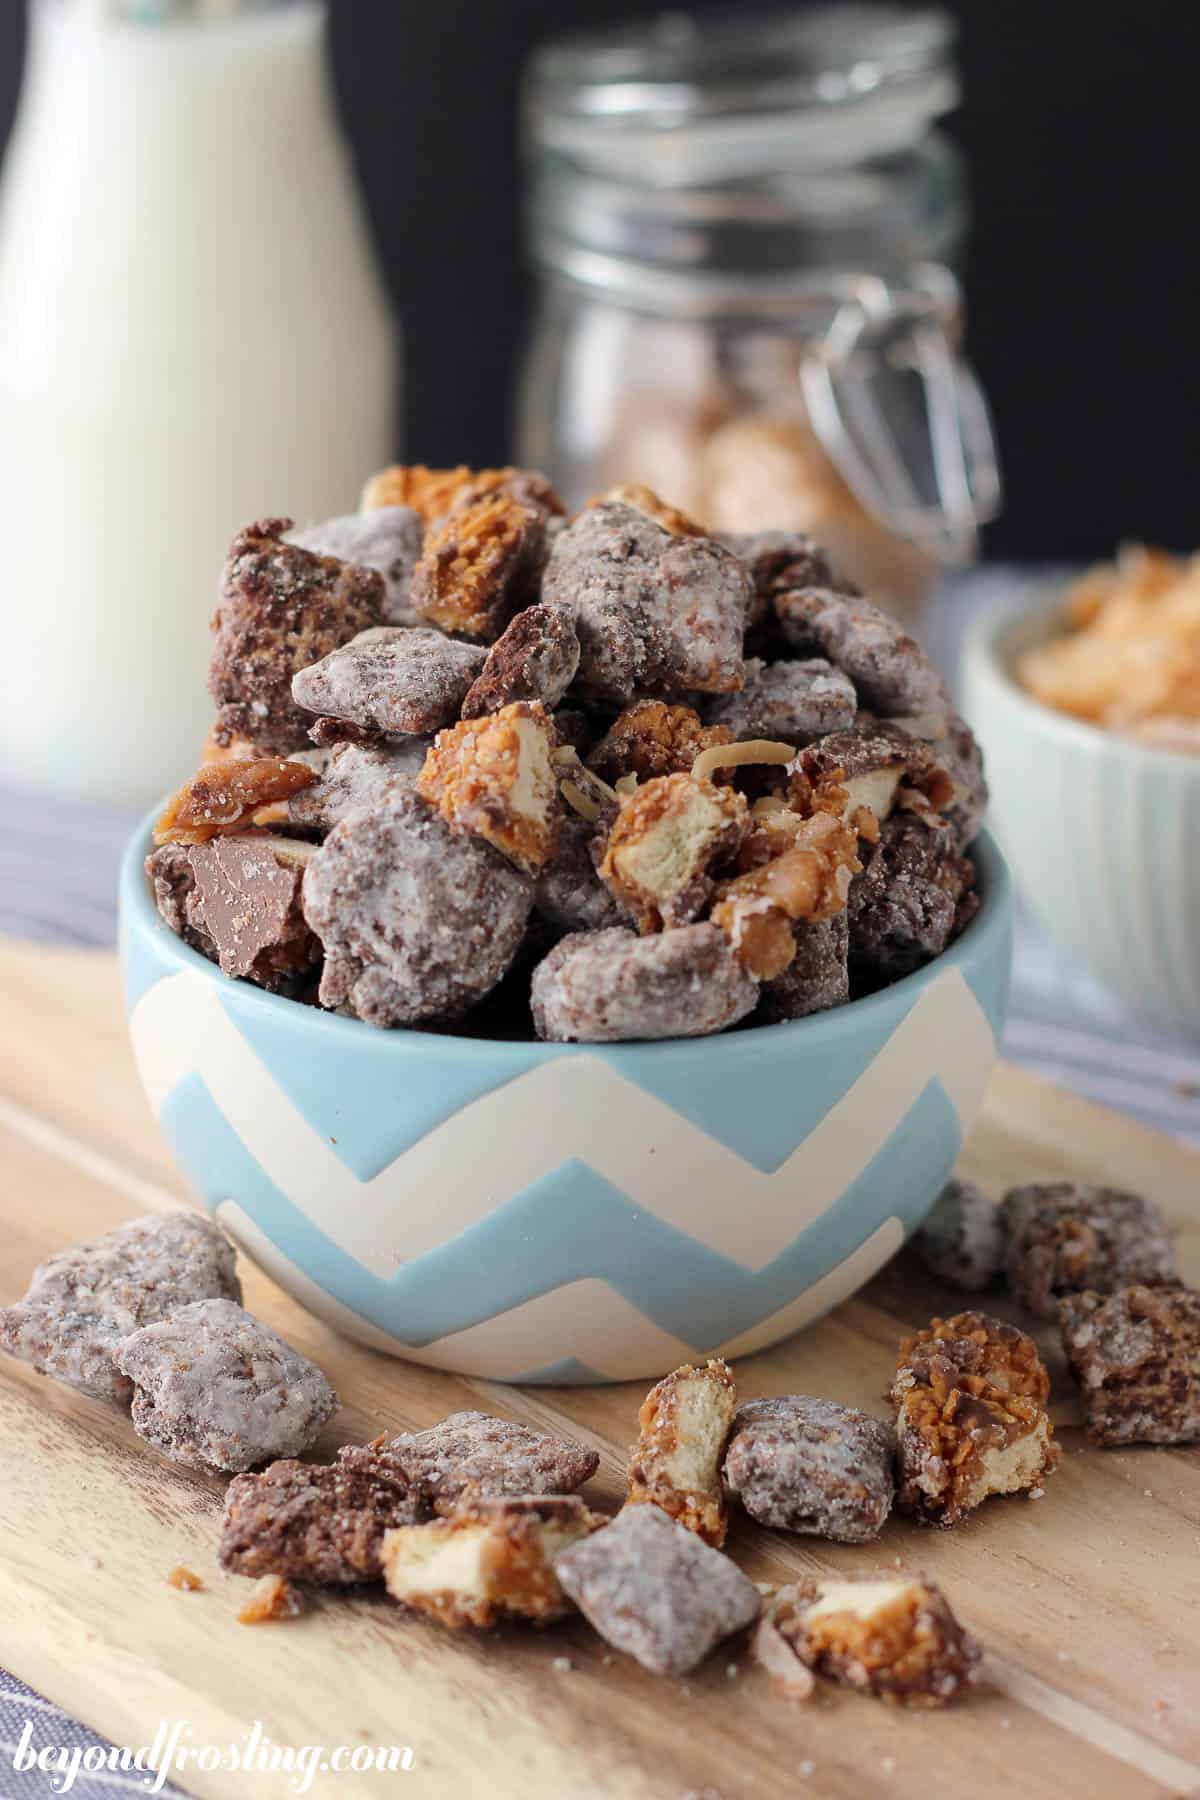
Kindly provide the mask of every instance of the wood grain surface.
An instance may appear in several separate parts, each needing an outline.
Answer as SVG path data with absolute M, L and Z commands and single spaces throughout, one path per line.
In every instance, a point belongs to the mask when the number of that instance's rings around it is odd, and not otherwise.
M 848 1549 L 735 1522 L 728 1547 L 754 1580 L 778 1582 L 812 1570 L 926 1569 L 986 1647 L 984 1680 L 966 1705 L 942 1714 L 908 1716 L 828 1687 L 809 1706 L 781 1701 L 735 1639 L 685 1682 L 656 1680 L 607 1648 L 580 1620 L 546 1631 L 456 1634 L 405 1616 L 381 1594 L 317 1597 L 299 1620 L 248 1628 L 234 1618 L 249 1586 L 215 1565 L 222 1483 L 166 1464 L 136 1438 L 125 1416 L 4 1360 L 0 1366 L 0 1662 L 121 1745 L 146 1743 L 160 1718 L 184 1722 L 193 1745 L 238 1743 L 257 1720 L 276 1745 L 411 1746 L 411 1773 L 317 1774 L 314 1795 L 373 1796 L 756 1800 L 760 1796 L 1010 1796 L 1089 1800 L 1200 1793 L 1200 1451 L 1101 1452 L 1085 1446 L 1060 1359 L 1051 1357 L 1064 1464 L 1039 1500 L 992 1501 L 959 1530 L 939 1534 L 893 1519 L 876 1545 Z M 19 1297 L 39 1257 L 185 1194 L 138 1089 L 120 1012 L 115 965 L 109 956 L 0 946 L 0 1303 Z M 328 1370 L 345 1403 L 319 1450 L 474 1406 L 575 1435 L 600 1451 L 602 1468 L 586 1494 L 601 1506 L 617 1504 L 641 1387 L 518 1390 L 411 1366 L 342 1341 L 244 1263 L 247 1304 Z M 1160 1199 L 1176 1228 L 1184 1274 L 1200 1281 L 1200 1157 L 1172 1142 L 1003 1067 L 961 1165 L 995 1195 L 1019 1180 L 1073 1175 L 1138 1187 Z M 904 1256 L 825 1322 L 736 1367 L 742 1397 L 801 1390 L 880 1411 L 898 1337 L 957 1301 Z M 199 1796 L 292 1794 L 287 1773 L 258 1773 L 251 1783 L 192 1767 L 173 1778 Z M 177 1592 L 165 1578 L 181 1562 L 202 1575 L 203 1592 Z

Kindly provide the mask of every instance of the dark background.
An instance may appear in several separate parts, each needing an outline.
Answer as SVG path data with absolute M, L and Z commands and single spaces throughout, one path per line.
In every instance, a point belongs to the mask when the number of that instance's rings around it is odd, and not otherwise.
M 954 0 L 965 101 L 947 126 L 969 158 L 974 220 L 965 269 L 972 353 L 993 404 L 1005 470 L 1008 508 L 988 536 L 991 553 L 1028 558 L 1100 557 L 1124 536 L 1190 549 L 1200 542 L 1200 227 L 1196 215 L 1200 167 L 1200 8 L 1191 0 Z M 519 349 L 528 294 L 519 238 L 515 106 L 519 70 L 529 48 L 547 34 L 662 11 L 645 0 L 333 0 L 332 51 L 338 90 L 408 345 L 407 447 L 415 460 L 493 462 L 504 457 L 513 359 Z M 0 0 L 0 143 L 7 132 L 19 77 L 24 28 L 18 0 Z

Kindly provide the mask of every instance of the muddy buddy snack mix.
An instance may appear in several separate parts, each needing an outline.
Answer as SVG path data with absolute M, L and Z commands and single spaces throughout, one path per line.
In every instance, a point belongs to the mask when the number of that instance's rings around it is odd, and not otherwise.
M 196 1301 L 211 1299 L 238 1302 L 242 1298 L 231 1244 L 204 1215 L 181 1212 L 137 1218 L 98 1238 L 53 1255 L 35 1269 L 25 1299 L 0 1310 L 0 1347 L 39 1371 L 95 1397 L 127 1402 L 132 1392 L 131 1378 L 113 1364 L 113 1351 L 132 1333 Z
M 796 1395 L 748 1402 L 737 1410 L 724 1463 L 724 1483 L 746 1511 L 761 1524 L 847 1543 L 865 1542 L 877 1536 L 891 1509 L 894 1490 L 892 1467 L 895 1439 L 884 1422 L 830 1400 Z
M 360 513 L 304 524 L 266 518 L 236 536 L 226 565 L 209 677 L 219 713 L 199 770 L 167 803 L 147 871 L 164 924 L 230 976 L 373 1025 L 563 1042 L 645 1041 L 795 1021 L 845 1004 L 935 959 L 969 923 L 979 902 L 970 850 L 987 796 L 978 747 L 917 642 L 842 577 L 818 545 L 793 531 L 719 536 L 635 482 L 611 488 L 571 517 L 536 470 L 395 465 L 368 481 Z
M 1045 1407 L 1050 1381 L 1033 1340 L 1018 1329 L 982 1313 L 969 1311 L 941 1320 L 902 1342 L 890 1396 L 896 1407 L 898 1505 L 925 1523 L 952 1527 L 989 1497 L 1033 1489 L 1058 1466 L 1060 1454 Z
M 1001 1207 L 1008 1236 L 1007 1269 L 1010 1286 L 1022 1305 L 1038 1317 L 1053 1318 L 1061 1296 L 1089 1290 L 1107 1294 L 1131 1284 L 1168 1282 L 1177 1278 L 1175 1257 L 1164 1219 L 1154 1203 L 1139 1195 L 1095 1185 L 1062 1182 L 1022 1186 L 1008 1192 Z
M 238 1473 L 278 1458 L 296 1457 L 312 1445 L 339 1402 L 322 1371 L 232 1300 L 215 1298 L 194 1301 L 122 1338 L 113 1352 L 114 1367 L 133 1385 L 132 1420 L 138 1434 L 171 1460 L 191 1466 Z
M 381 1471 L 400 1481 L 424 1503 L 438 1513 L 450 1513 L 466 1494 L 490 1498 L 571 1493 L 592 1477 L 598 1468 L 599 1454 L 577 1443 L 535 1431 L 514 1422 L 473 1411 L 456 1412 L 427 1430 L 377 1438 L 368 1444 L 339 1451 L 339 1462 L 350 1468 Z
M 239 1474 L 228 1486 L 218 1559 L 223 1567 L 242 1576 L 260 1577 L 269 1572 L 316 1585 L 342 1586 L 383 1579 L 382 1544 L 385 1531 L 427 1518 L 427 1509 L 397 1473 L 375 1468 L 315 1465 L 291 1459 L 274 1462 L 260 1474 Z
M 1063 1345 L 1074 1377 L 1080 1387 L 1088 1436 L 1105 1446 L 1139 1443 L 1175 1444 L 1200 1442 L 1200 1291 L 1180 1285 L 1153 1287 L 1133 1285 L 1106 1295 L 1090 1292 L 1070 1294 L 1058 1301 Z
M 554 1570 L 561 1586 L 600 1635 L 616 1649 L 630 1655 L 653 1673 L 679 1677 L 698 1665 L 719 1642 L 754 1621 L 760 1609 L 760 1593 L 731 1560 L 653 1505 L 626 1508 L 614 1522 L 561 1555 Z
M 950 1285 L 967 1291 L 987 1287 L 1002 1271 L 1006 1262 L 1008 1234 L 1004 1215 L 985 1193 L 972 1183 L 954 1179 L 946 1185 L 922 1226 L 915 1232 L 912 1243 L 927 1266 Z

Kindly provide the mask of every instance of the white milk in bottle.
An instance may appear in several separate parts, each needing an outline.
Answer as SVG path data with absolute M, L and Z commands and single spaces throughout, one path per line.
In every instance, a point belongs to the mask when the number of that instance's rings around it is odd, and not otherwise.
M 119 804 L 148 803 L 192 769 L 214 712 L 203 687 L 222 553 L 237 527 L 272 513 L 309 521 L 352 508 L 364 478 L 391 455 L 397 343 L 329 90 L 324 53 L 325 6 L 310 0 L 239 6 L 235 0 L 33 0 L 24 90 L 0 194 L 0 778 Z

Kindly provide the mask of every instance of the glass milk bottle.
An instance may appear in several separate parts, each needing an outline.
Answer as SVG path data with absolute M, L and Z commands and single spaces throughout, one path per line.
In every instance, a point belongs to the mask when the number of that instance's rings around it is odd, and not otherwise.
M 398 343 L 333 104 L 323 50 L 326 8 L 315 0 L 33 0 L 23 95 L 0 187 L 0 540 L 3 544 L 0 779 L 117 804 L 149 803 L 194 766 L 212 714 L 203 683 L 221 558 L 236 528 L 269 513 L 309 520 L 352 508 L 365 476 L 391 457 Z

